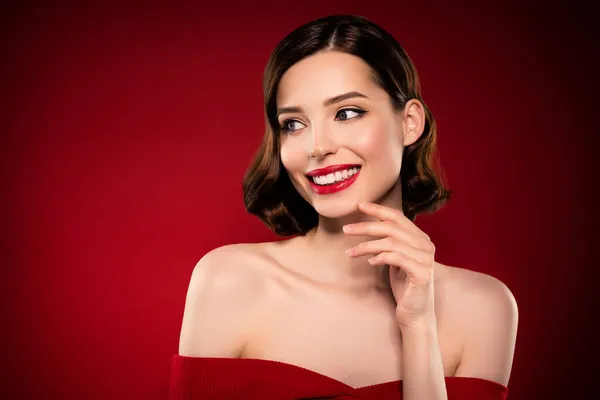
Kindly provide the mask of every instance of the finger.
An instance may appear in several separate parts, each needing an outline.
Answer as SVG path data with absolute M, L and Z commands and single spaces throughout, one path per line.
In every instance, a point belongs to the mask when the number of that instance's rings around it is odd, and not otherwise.
M 359 244 L 347 250 L 348 255 L 352 257 L 356 257 L 368 254 L 378 254 L 384 252 L 399 252 L 403 254 L 407 257 L 425 265 L 430 265 L 433 261 L 433 255 L 429 252 L 417 249 L 393 238 L 385 238 L 381 239 L 368 241 Z
M 368 202 L 359 202 L 359 209 L 367 214 L 374 216 L 382 220 L 388 220 L 396 222 L 401 226 L 410 231 L 426 236 L 426 234 L 422 231 L 399 210 L 381 205 L 376 203 Z
M 393 222 L 389 221 L 382 221 L 380 222 L 361 222 L 344 226 L 343 230 L 346 234 L 351 235 L 379 236 L 384 237 L 388 236 L 403 242 L 415 248 L 426 251 L 433 251 L 433 246 L 428 237 L 424 237 L 407 230 Z
M 401 268 L 415 285 L 421 286 L 425 286 L 431 282 L 433 278 L 433 269 L 423 268 L 421 264 L 414 260 L 409 258 L 398 252 L 384 252 L 368 260 L 373 265 L 389 264 L 390 268 L 395 267 Z

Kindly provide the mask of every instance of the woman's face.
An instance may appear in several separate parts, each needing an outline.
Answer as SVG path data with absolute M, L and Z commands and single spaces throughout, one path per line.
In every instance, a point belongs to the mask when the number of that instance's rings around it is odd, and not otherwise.
M 329 51 L 317 53 L 298 62 L 285 72 L 278 87 L 277 100 L 281 159 L 293 184 L 298 192 L 319 214 L 331 218 L 338 218 L 356 211 L 358 201 L 369 201 L 378 202 L 393 190 L 400 191 L 399 178 L 404 146 L 414 142 L 419 135 L 410 134 L 405 137 L 407 131 L 414 131 L 414 119 L 406 118 L 408 105 L 403 112 L 397 112 L 393 109 L 389 95 L 372 80 L 370 67 L 361 58 L 342 52 Z M 340 164 L 358 165 L 360 169 L 353 183 L 342 190 L 325 194 L 313 187 L 307 175 L 312 170 Z M 354 96 L 335 102 L 326 102 L 331 98 L 356 91 Z M 348 175 L 340 171 L 343 177 Z

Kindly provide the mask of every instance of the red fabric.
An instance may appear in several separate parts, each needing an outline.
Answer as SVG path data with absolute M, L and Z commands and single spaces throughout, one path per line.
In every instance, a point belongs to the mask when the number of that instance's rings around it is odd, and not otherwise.
M 316 372 L 294 365 L 275 361 L 255 359 L 211 358 L 191 357 L 174 355 L 172 359 L 169 400 L 192 400 L 196 399 L 211 400 L 219 399 L 229 400 L 293 400 L 326 399 L 344 400 L 351 399 L 376 400 L 402 400 L 402 381 L 393 381 L 360 388 L 354 388 L 339 381 Z M 505 386 L 486 379 L 461 377 L 446 377 L 446 386 L 449 400 L 503 400 L 507 398 L 508 390 Z

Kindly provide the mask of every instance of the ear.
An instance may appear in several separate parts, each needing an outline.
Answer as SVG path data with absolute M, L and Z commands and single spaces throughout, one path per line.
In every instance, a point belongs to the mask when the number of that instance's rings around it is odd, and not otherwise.
M 404 146 L 407 146 L 417 141 L 424 131 L 425 123 L 425 111 L 421 102 L 416 99 L 411 99 L 406 104 L 402 113 L 403 117 Z

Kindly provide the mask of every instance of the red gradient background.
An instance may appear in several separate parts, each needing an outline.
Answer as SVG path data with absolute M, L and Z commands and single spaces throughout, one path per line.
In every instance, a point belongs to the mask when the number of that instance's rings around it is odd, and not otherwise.
M 210 249 L 229 243 L 279 240 L 258 219 L 244 212 L 241 179 L 263 134 L 262 73 L 269 54 L 278 41 L 298 25 L 327 14 L 350 13 L 363 15 L 384 27 L 405 47 L 420 73 L 424 98 L 438 122 L 440 159 L 455 197 L 438 213 L 417 218 L 416 224 L 433 238 L 440 262 L 495 275 L 509 286 L 516 297 L 521 315 L 509 399 L 570 398 L 592 386 L 591 370 L 583 364 L 592 342 L 591 328 L 593 279 L 592 236 L 596 221 L 592 216 L 597 137 L 593 56 L 598 50 L 592 30 L 597 22 L 589 5 L 571 1 L 540 6 L 529 3 L 424 3 L 345 0 L 323 4 L 271 2 L 261 4 L 214 2 L 199 5 L 158 3 L 52 6 L 32 3 L 4 10 L 2 28 L 2 131 L 0 136 L 3 197 L 3 367 L 0 397 L 8 399 L 60 398 L 113 399 L 163 399 L 167 396 L 171 356 L 176 353 L 187 285 L 195 263 Z

